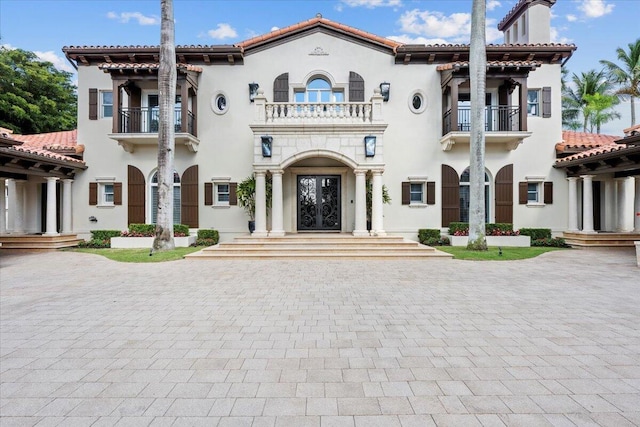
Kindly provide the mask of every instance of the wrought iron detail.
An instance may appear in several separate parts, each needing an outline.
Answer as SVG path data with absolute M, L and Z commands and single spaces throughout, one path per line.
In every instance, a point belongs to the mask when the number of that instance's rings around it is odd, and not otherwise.
M 298 230 L 306 231 L 341 230 L 341 225 L 340 186 L 341 176 L 329 175 L 299 175 L 297 178 L 297 210 L 298 218 L 297 222 Z

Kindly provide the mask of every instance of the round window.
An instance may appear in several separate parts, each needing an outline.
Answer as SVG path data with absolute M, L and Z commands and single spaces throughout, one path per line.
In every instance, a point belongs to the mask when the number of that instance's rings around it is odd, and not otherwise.
M 408 105 L 411 111 L 417 114 L 422 113 L 426 109 L 427 105 L 426 97 L 425 93 L 421 90 L 414 90 L 411 94 L 408 100 Z
M 226 94 L 221 92 L 217 92 L 212 98 L 211 107 L 214 113 L 219 114 L 225 114 L 229 107 L 229 103 Z

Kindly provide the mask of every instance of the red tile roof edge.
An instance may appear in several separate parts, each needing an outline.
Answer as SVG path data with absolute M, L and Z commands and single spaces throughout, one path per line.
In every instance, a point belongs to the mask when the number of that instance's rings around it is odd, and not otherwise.
M 609 153 L 628 148 L 625 145 L 621 144 L 612 143 L 612 144 L 605 145 L 593 148 L 556 160 L 556 164 L 561 164 L 569 161 L 588 158 L 602 154 Z

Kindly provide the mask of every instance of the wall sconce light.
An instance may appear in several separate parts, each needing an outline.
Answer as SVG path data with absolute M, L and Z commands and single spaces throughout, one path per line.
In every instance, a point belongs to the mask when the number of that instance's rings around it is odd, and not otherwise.
M 254 100 L 257 94 L 259 86 L 259 84 L 255 83 L 250 83 L 248 84 L 249 88 L 249 96 L 250 102 L 254 102 Z
M 390 83 L 386 82 L 384 82 L 380 84 L 381 95 L 383 96 L 383 101 L 386 102 L 389 100 L 390 90 Z
M 272 145 L 273 137 L 269 136 L 261 136 L 262 154 L 262 156 L 266 158 L 270 158 L 272 155 Z
M 89 221 L 94 223 L 99 221 L 98 220 L 95 216 L 90 216 L 89 219 Z
M 375 157 L 376 141 L 376 136 L 373 136 L 369 135 L 364 137 L 365 155 L 367 157 Z

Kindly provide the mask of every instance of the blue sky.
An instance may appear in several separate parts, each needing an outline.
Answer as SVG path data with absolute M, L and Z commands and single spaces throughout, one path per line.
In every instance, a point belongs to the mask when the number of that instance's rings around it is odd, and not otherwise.
M 230 44 L 311 18 L 320 13 L 326 18 L 382 36 L 408 43 L 469 43 L 471 0 L 319 0 L 307 1 L 291 0 L 269 1 L 174 0 L 177 44 Z M 72 70 L 60 51 L 64 45 L 159 45 L 160 0 L 105 1 L 101 0 L 0 0 L 0 44 L 32 51 L 62 69 Z M 600 68 L 599 59 L 616 61 L 615 48 L 626 46 L 640 37 L 638 18 L 640 14 L 640 0 L 558 0 L 552 9 L 552 42 L 575 43 L 579 47 L 566 66 L 572 74 Z M 496 28 L 497 24 L 515 4 L 516 0 L 487 0 L 487 42 L 502 43 L 502 37 Z M 630 125 L 628 104 L 621 107 L 623 120 L 606 125 L 602 133 L 621 134 L 621 129 Z

